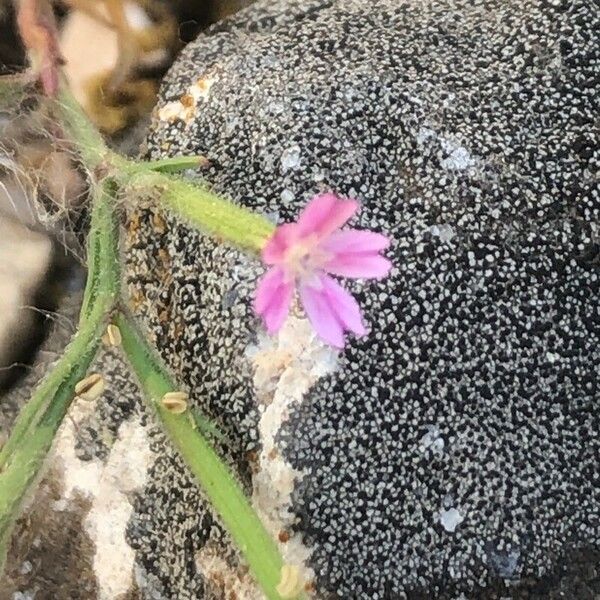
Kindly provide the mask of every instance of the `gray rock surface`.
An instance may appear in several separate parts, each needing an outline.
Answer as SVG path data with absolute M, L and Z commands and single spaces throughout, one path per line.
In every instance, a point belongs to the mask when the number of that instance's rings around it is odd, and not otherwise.
M 400 0 L 284 0 L 261 3 L 216 26 L 187 48 L 165 80 L 148 142 L 148 157 L 205 153 L 212 165 L 198 173 L 219 191 L 282 222 L 293 219 L 312 194 L 329 189 L 361 199 L 364 208 L 354 224 L 391 234 L 394 270 L 386 281 L 346 283 L 365 309 L 370 336 L 351 340 L 340 356 L 317 342 L 299 311 L 292 316 L 278 337 L 269 339 L 252 313 L 249 299 L 262 268 L 258 261 L 217 244 L 169 217 L 147 210 L 130 210 L 124 240 L 131 307 L 194 404 L 214 418 L 229 438 L 220 448 L 231 460 L 289 560 L 313 572 L 319 597 L 363 599 L 438 598 L 593 598 L 600 590 L 597 568 L 600 539 L 599 341 L 600 337 L 598 130 L 594 99 L 598 92 L 598 12 L 588 1 Z M 93 409 L 75 405 L 54 457 L 64 465 L 62 503 L 87 506 L 81 552 L 93 566 L 98 597 L 203 598 L 254 597 L 221 530 L 161 432 L 152 425 L 116 353 L 106 353 L 95 368 L 106 375 L 109 389 Z
M 365 205 L 356 225 L 389 232 L 393 237 L 393 275 L 384 283 L 351 285 L 365 309 L 372 333 L 365 340 L 353 340 L 332 373 L 315 381 L 278 432 L 277 442 L 289 464 L 305 474 L 293 491 L 293 509 L 321 589 L 345 598 L 398 598 L 410 590 L 472 590 L 492 577 L 518 579 L 550 573 L 568 548 L 598 543 L 600 534 L 598 413 L 599 261 L 598 129 L 593 103 L 598 90 L 598 12 L 586 1 L 458 1 L 446 2 L 265 2 L 218 27 L 187 48 L 165 82 L 148 148 L 151 157 L 201 152 L 214 162 L 204 175 L 218 189 L 247 206 L 290 221 L 313 193 L 327 189 L 359 198 Z M 144 258 L 161 244 L 169 248 L 173 281 L 165 288 L 150 280 L 147 291 L 170 305 L 170 315 L 184 315 L 185 328 L 175 349 L 151 312 L 147 312 L 149 327 L 164 339 L 163 355 L 181 360 L 183 378 L 232 428 L 258 393 L 243 357 L 259 329 L 248 305 L 249 272 L 239 277 L 237 253 L 212 247 L 194 234 L 179 228 L 143 248 Z M 177 113 L 177 103 L 201 80 L 209 90 L 190 114 Z M 132 254 L 132 271 L 141 271 L 142 260 Z

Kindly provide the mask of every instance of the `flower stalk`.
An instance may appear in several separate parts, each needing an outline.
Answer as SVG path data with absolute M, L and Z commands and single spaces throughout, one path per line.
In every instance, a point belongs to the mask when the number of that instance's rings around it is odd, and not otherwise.
M 176 214 L 185 222 L 222 241 L 256 253 L 261 251 L 275 230 L 275 225 L 262 216 L 221 197 L 204 187 L 191 184 L 172 174 L 150 171 L 146 168 L 135 167 L 129 170 L 126 187 L 129 196 L 135 197 L 138 190 L 154 190 L 160 197 L 160 206 Z
M 161 401 L 164 395 L 174 391 L 176 386 L 152 350 L 143 339 L 129 319 L 119 313 L 115 318 L 122 335 L 122 348 L 137 378 L 150 410 L 154 412 L 195 478 L 248 563 L 253 574 L 269 600 L 283 600 L 276 588 L 280 581 L 283 562 L 274 541 L 264 527 L 234 476 L 190 418 L 189 409 L 180 414 L 168 410 Z

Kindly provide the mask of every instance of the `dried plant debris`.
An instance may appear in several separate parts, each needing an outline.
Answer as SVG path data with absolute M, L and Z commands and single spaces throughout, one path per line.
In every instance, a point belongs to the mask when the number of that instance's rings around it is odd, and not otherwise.
M 0 324 L 0 385 L 4 388 L 14 383 L 30 366 L 39 345 L 56 320 L 71 335 L 76 325 L 59 317 L 54 312 L 61 299 L 82 288 L 85 257 L 83 246 L 86 217 L 87 177 L 68 146 L 52 134 L 57 134 L 57 126 L 40 100 L 39 94 L 21 78 L 13 77 L 2 81 L 0 103 L 0 227 L 2 233 L 0 244 L 0 286 L 2 290 L 3 318 Z
M 65 19 L 60 36 L 60 45 L 65 61 L 65 72 L 74 94 L 95 124 L 104 132 L 112 135 L 131 125 L 149 113 L 156 100 L 158 81 L 154 74 L 163 72 L 170 64 L 179 44 L 176 18 L 168 4 L 154 0 L 112 0 L 91 5 L 80 0 L 71 2 L 74 8 Z M 102 52 L 95 52 L 90 48 L 102 48 Z
M 161 400 L 162 406 L 168 411 L 174 414 L 182 414 L 187 411 L 188 401 L 188 397 L 187 393 L 180 391 L 172 391 L 174 392 L 169 392 L 164 395 Z
M 105 384 L 104 379 L 100 373 L 92 373 L 85 378 L 79 381 L 75 386 L 75 394 L 79 397 L 87 401 L 94 401 L 100 397 L 105 389 Z

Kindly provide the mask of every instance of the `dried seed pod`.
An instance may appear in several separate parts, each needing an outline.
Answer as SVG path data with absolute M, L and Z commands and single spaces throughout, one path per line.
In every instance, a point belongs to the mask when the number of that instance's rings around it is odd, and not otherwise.
M 162 398 L 162 403 L 165 408 L 170 412 L 176 414 L 180 414 L 184 413 L 187 409 L 187 401 L 188 397 L 187 393 L 181 391 L 167 392 Z
M 300 575 L 300 570 L 294 565 L 286 564 L 282 566 L 280 574 L 280 580 L 276 588 L 276 590 L 283 599 L 291 599 L 299 595 L 303 588 L 304 583 Z
M 94 373 L 80 381 L 75 385 L 75 394 L 85 400 L 90 401 L 97 400 L 103 392 L 105 388 L 105 383 L 101 374 Z
M 109 346 L 120 346 L 122 339 L 120 331 L 118 327 L 113 324 L 108 324 L 106 332 L 103 336 L 102 339 L 105 344 Z

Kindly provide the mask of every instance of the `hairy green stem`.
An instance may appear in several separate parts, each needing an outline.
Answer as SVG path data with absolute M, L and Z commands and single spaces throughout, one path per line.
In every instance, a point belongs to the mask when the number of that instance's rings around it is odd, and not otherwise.
M 56 111 L 69 139 L 75 146 L 83 163 L 87 169 L 93 170 L 102 165 L 112 153 L 107 148 L 101 135 L 89 120 L 81 107 L 71 94 L 66 85 L 61 85 L 56 102 Z
M 245 557 L 258 583 L 269 600 L 282 600 L 276 588 L 280 579 L 283 562 L 275 543 L 264 527 L 229 468 L 218 456 L 199 429 L 195 429 L 187 411 L 183 414 L 173 414 L 162 405 L 161 400 L 165 393 L 178 389 L 153 352 L 145 342 L 132 323 L 120 313 L 116 318 L 122 337 L 122 346 L 151 408 L 156 414 L 190 470 L 196 478 L 236 544 Z
M 177 173 L 187 169 L 194 169 L 207 164 L 208 160 L 203 156 L 198 155 L 196 156 L 178 156 L 148 161 L 132 163 L 138 168 L 136 170 L 154 171 L 166 173 Z
M 128 187 L 133 197 L 140 191 L 146 194 L 148 190 L 153 189 L 159 199 L 159 204 L 179 215 L 184 221 L 223 241 L 254 252 L 260 252 L 275 230 L 275 225 L 264 217 L 219 196 L 204 187 L 192 184 L 178 177 L 169 174 L 137 169 L 128 177 Z
M 107 148 L 98 132 L 89 121 L 68 90 L 63 85 L 58 96 L 57 109 L 69 137 L 75 141 L 84 164 L 88 169 L 105 168 L 118 182 L 128 197 L 134 199 L 138 192 L 145 198 L 154 193 L 159 195 L 159 204 L 174 212 L 191 225 L 199 228 L 207 233 L 234 245 L 258 253 L 275 230 L 274 224 L 262 216 L 235 204 L 200 185 L 194 185 L 172 174 L 178 171 L 198 167 L 205 158 L 198 156 L 182 156 L 149 161 L 132 161 L 115 154 Z
M 36 478 L 74 395 L 74 389 L 77 382 L 83 378 L 94 357 L 109 314 L 114 304 L 119 286 L 118 237 L 116 224 L 113 216 L 112 199 L 106 188 L 107 184 L 96 187 L 88 248 L 91 259 L 78 331 L 48 375 L 40 384 L 17 418 L 8 440 L 0 452 L 0 572 L 6 556 L 14 523 L 19 514 L 23 501 Z

